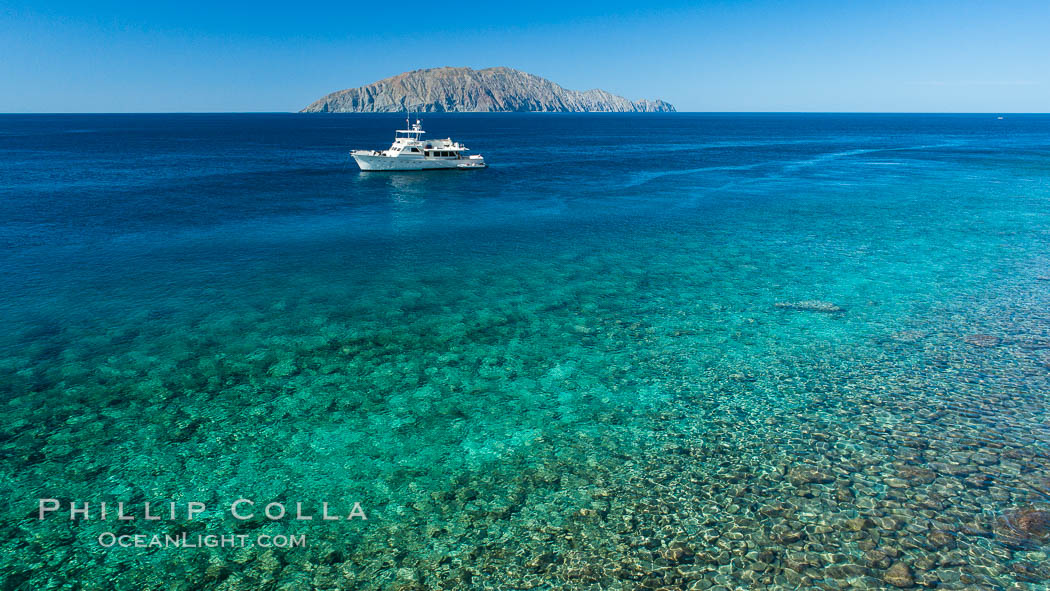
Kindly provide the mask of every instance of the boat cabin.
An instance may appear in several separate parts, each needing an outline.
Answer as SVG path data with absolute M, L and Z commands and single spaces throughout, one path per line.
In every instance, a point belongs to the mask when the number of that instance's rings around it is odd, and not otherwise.
M 422 136 L 425 132 L 421 128 L 421 123 L 418 119 L 409 129 L 395 130 L 395 141 L 390 148 L 383 153 L 387 156 L 405 158 L 443 159 L 462 159 L 463 157 L 460 152 L 468 150 L 464 145 L 454 142 L 450 138 L 434 140 L 423 141 Z

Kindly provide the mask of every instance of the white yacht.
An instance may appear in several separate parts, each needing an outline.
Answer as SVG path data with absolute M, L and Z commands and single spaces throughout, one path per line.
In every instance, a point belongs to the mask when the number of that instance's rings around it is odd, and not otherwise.
M 402 171 L 444 169 L 473 169 L 486 167 L 484 159 L 481 155 L 466 155 L 469 149 L 461 144 L 450 139 L 422 140 L 423 131 L 420 120 L 410 126 L 406 117 L 406 129 L 396 131 L 394 141 L 390 148 L 382 151 L 368 150 L 353 150 L 351 155 L 357 163 L 362 171 Z

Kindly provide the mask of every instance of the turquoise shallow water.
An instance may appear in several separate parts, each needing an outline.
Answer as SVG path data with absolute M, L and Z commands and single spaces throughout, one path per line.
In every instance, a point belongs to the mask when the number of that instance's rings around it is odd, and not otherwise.
M 1050 118 L 1040 116 L 694 115 L 660 116 L 433 116 L 423 123 L 438 136 L 451 135 L 487 156 L 488 171 L 364 175 L 344 165 L 345 148 L 383 146 L 397 118 L 275 115 L 0 117 L 0 236 L 5 288 L 0 299 L 2 396 L 0 572 L 11 589 L 762 589 L 1046 589 L 1050 581 L 1050 476 L 1047 401 L 1050 379 Z M 38 497 L 68 501 L 205 502 L 210 509 L 198 518 L 126 523 L 36 517 Z M 102 548 L 96 538 L 104 532 L 306 534 L 306 548 Z M 309 506 L 363 504 L 368 521 L 236 521 L 221 509 L 241 497 Z

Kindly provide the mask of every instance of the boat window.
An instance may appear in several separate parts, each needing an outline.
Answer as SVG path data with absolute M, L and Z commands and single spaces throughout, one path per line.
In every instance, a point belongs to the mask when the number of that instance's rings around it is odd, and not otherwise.
M 415 153 L 419 153 L 419 149 L 414 147 L 410 149 L 412 150 L 411 151 Z

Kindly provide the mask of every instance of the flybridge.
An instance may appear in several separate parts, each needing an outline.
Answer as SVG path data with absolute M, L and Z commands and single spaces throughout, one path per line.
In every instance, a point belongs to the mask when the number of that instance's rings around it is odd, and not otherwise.
M 409 117 L 406 115 L 406 127 L 410 127 L 410 129 L 396 130 L 395 133 L 395 138 L 399 134 L 415 134 L 411 136 L 418 140 L 418 137 L 426 132 L 422 130 L 421 120 L 417 119 L 415 124 L 410 124 Z

